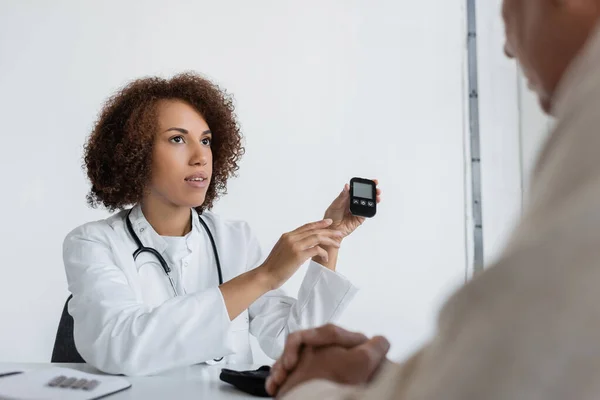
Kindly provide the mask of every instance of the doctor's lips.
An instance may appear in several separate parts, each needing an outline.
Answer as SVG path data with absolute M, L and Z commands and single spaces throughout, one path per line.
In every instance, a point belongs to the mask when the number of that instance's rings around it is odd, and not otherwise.
M 203 172 L 199 172 L 188 176 L 185 179 L 186 183 L 187 183 L 191 186 L 197 188 L 203 188 L 207 187 L 209 183 L 209 179 L 208 174 Z

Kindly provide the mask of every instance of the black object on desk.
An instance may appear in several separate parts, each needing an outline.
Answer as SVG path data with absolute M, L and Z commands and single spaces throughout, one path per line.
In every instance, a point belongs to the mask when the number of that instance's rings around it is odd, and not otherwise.
M 270 397 L 265 388 L 266 379 L 268 378 L 271 368 L 270 366 L 263 366 L 256 370 L 242 371 L 238 371 L 222 368 L 220 376 L 221 380 L 234 386 L 238 389 L 246 393 L 259 397 Z

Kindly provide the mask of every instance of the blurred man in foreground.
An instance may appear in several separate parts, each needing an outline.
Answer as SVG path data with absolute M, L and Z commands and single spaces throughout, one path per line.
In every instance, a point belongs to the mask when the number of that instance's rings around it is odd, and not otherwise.
M 393 364 L 385 359 L 389 345 L 384 338 L 377 337 L 372 339 L 331 326 L 297 333 L 289 337 L 284 354 L 275 365 L 267 385 L 268 391 L 287 400 L 314 398 L 325 399 L 472 400 L 527 400 L 600 399 L 600 260 L 600 25 L 600 0 L 504 0 L 503 10 L 507 39 L 505 52 L 520 63 L 544 110 L 557 118 L 557 125 L 539 157 L 532 180 L 530 204 L 499 261 L 456 293 L 441 310 L 436 334 L 430 343 L 404 364 Z

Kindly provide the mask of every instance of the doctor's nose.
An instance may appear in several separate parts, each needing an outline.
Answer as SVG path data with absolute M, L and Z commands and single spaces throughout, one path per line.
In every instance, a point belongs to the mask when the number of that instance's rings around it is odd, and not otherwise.
M 210 152 L 211 151 L 203 147 L 199 146 L 195 148 L 193 152 L 190 156 L 189 164 L 192 165 L 197 165 L 202 166 L 207 165 Z

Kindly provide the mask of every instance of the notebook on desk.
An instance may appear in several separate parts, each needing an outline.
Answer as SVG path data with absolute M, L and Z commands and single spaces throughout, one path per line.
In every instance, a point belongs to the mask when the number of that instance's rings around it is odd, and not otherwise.
M 125 378 L 114 376 L 96 375 L 72 369 L 59 367 L 52 367 L 16 374 L 0 377 L 0 399 L 49 399 L 84 400 L 100 398 L 127 389 L 132 386 Z

